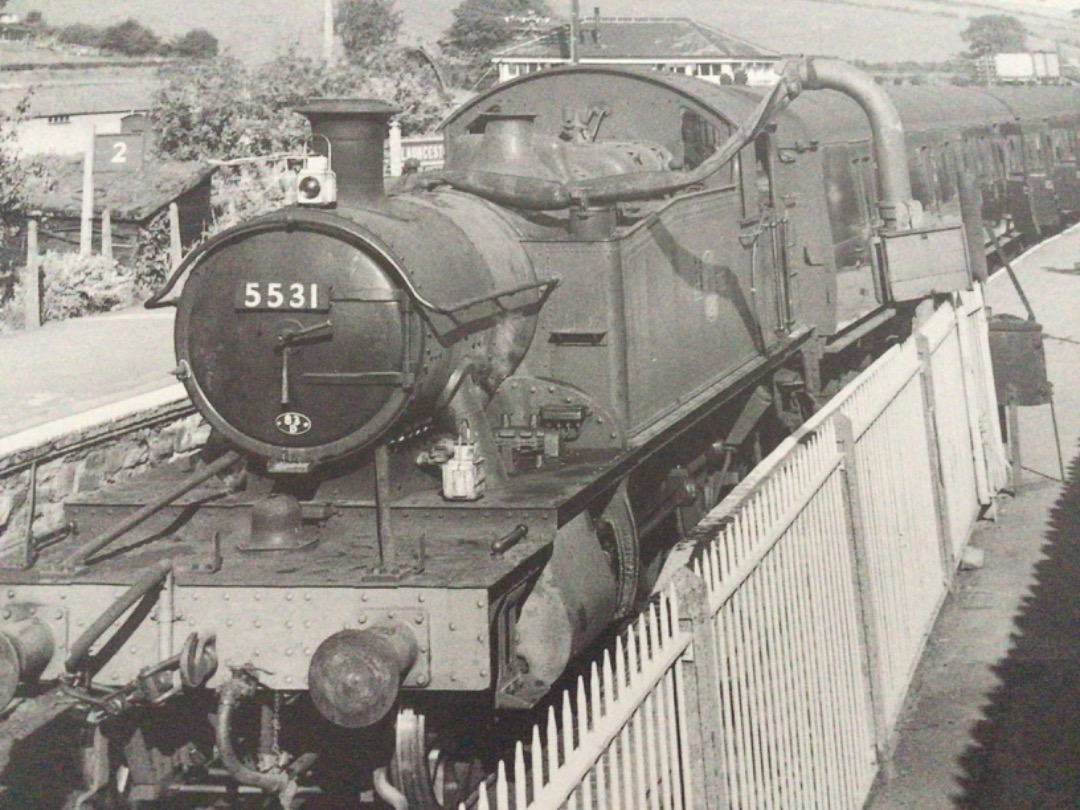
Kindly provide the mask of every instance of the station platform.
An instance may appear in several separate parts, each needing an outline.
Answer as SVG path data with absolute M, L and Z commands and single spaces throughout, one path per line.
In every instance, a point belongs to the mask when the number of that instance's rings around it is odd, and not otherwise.
M 105 314 L 46 324 L 40 328 L 0 336 L 0 439 L 100 407 L 121 404 L 138 395 L 176 385 L 176 379 L 168 374 L 176 365 L 173 349 L 173 309 L 148 310 L 138 307 Z
M 984 553 L 983 567 L 960 572 L 933 630 L 912 686 L 888 778 L 882 779 L 867 808 L 876 810 L 1075 810 L 1080 804 L 1080 449 L 1080 225 L 1027 252 L 1012 265 L 1043 329 L 1049 377 L 1053 382 L 1065 476 L 1061 476 L 1049 405 L 1020 409 L 1021 482 L 1016 492 L 1001 494 L 996 520 L 981 522 L 970 544 Z M 985 297 L 995 312 L 1028 316 L 1006 272 L 992 278 Z

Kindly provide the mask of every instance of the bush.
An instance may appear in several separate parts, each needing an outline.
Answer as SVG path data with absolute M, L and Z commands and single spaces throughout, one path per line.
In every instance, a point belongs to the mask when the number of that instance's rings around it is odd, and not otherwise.
M 122 23 L 108 27 L 101 34 L 100 45 L 101 49 L 129 56 L 140 56 L 157 53 L 162 47 L 161 41 L 150 29 L 133 19 L 128 19 Z
M 84 257 L 76 253 L 46 252 L 41 258 L 42 288 L 42 322 L 56 321 L 109 311 L 136 303 L 136 285 L 131 271 L 101 256 Z M 0 305 L 0 334 L 20 330 L 25 327 L 26 290 L 21 280 L 11 288 L 10 297 Z
M 55 35 L 60 43 L 98 48 L 101 44 L 103 31 L 97 27 L 83 23 L 76 23 L 58 28 Z
M 224 167 L 214 174 L 212 199 L 213 207 L 213 222 L 207 235 L 211 235 L 260 215 L 279 209 L 291 201 L 288 191 L 295 180 L 295 174 L 289 171 L 285 160 L 246 163 L 236 166 Z
M 194 59 L 209 59 L 217 56 L 219 51 L 218 39 L 204 28 L 197 28 L 189 31 L 172 42 L 169 47 L 171 52 L 182 57 Z
M 160 213 L 144 227 L 140 228 L 135 256 L 133 260 L 135 291 L 135 300 L 140 301 L 148 298 L 161 287 L 172 271 L 171 237 L 168 209 Z
M 76 253 L 61 253 L 47 252 L 42 256 L 43 296 L 43 321 L 52 321 L 109 311 L 135 303 L 135 285 L 131 272 L 113 261 L 100 256 L 82 256 Z
M 12 289 L 10 295 L 0 306 L 0 334 L 6 334 L 20 331 L 24 329 L 26 324 L 25 299 L 26 299 L 24 287 L 21 283 L 16 283 Z

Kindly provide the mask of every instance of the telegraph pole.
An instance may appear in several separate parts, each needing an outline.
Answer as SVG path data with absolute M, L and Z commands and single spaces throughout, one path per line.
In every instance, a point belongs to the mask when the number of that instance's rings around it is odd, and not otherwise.
M 580 15 L 579 0 L 571 0 L 571 11 L 569 52 L 570 62 L 575 65 L 578 61 L 578 49 L 580 33 Z
M 332 64 L 334 60 L 334 0 L 324 0 L 323 46 L 323 58 L 327 64 Z

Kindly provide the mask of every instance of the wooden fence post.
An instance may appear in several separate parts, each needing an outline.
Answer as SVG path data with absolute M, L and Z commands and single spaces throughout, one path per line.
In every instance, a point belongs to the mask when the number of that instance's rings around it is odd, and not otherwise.
M 82 198 L 80 233 L 80 256 L 91 256 L 92 248 L 93 211 L 94 203 L 94 159 L 96 128 L 91 124 L 84 156 Z
M 680 627 L 691 634 L 692 646 L 679 665 L 682 669 L 684 690 L 682 711 L 687 727 L 690 769 L 694 807 L 704 810 L 728 808 L 724 774 L 724 748 L 718 662 L 718 649 L 705 581 L 687 568 L 680 568 L 673 578 L 677 598 Z
M 111 220 L 111 213 L 110 209 L 106 207 L 102 213 L 101 238 L 101 255 L 110 260 L 113 260 L 113 250 Z
M 926 439 L 929 452 L 929 460 L 935 509 L 937 513 L 937 524 L 940 537 L 939 550 L 941 556 L 942 572 L 946 587 L 950 584 L 954 567 L 951 526 L 948 502 L 945 491 L 941 462 L 940 440 L 937 427 L 936 402 L 934 391 L 932 362 L 933 350 L 926 335 L 921 330 L 916 332 L 915 337 L 920 366 L 920 378 Z
M 171 265 L 174 270 L 179 265 L 182 259 L 182 246 L 180 228 L 178 205 L 174 202 L 169 204 L 170 250 Z
M 868 676 L 867 681 L 873 717 L 875 747 L 880 768 L 887 774 L 891 766 L 891 753 L 889 749 L 889 732 L 885 709 L 885 690 L 881 649 L 882 642 L 878 632 L 877 613 L 871 591 L 871 574 L 867 552 L 866 519 L 855 468 L 855 453 L 856 443 L 851 418 L 838 411 L 832 418 L 835 426 L 838 449 L 844 458 L 841 469 L 850 540 L 855 563 L 854 569 L 857 613 L 859 618 L 857 630 Z
M 30 217 L 27 224 L 27 254 L 22 286 L 25 293 L 25 314 L 24 321 L 25 328 L 36 328 L 41 326 L 41 267 L 38 238 L 38 220 Z

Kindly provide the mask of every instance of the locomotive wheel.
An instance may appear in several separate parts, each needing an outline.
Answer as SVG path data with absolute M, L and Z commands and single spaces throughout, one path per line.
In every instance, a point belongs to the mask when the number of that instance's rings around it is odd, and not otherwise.
M 445 808 L 455 808 L 471 794 L 484 778 L 480 761 L 455 759 L 450 753 L 432 744 L 433 736 L 426 732 L 426 716 L 409 708 L 402 708 L 397 715 L 395 734 L 395 751 L 391 769 L 391 780 L 406 798 L 410 810 L 441 810 Z

